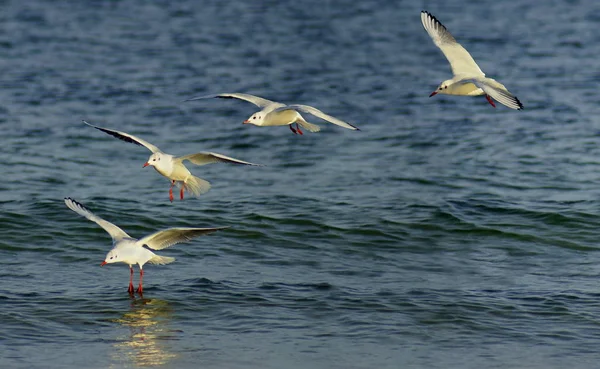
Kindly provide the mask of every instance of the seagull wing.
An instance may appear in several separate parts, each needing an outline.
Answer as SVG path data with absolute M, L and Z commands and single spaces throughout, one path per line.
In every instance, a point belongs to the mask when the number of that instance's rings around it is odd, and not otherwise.
M 202 165 L 221 162 L 237 164 L 257 166 L 263 166 L 261 165 L 248 162 L 237 159 L 220 154 L 215 153 L 211 152 L 201 152 L 193 154 L 187 155 L 175 158 L 173 159 L 182 162 L 185 160 L 189 160 L 191 162 L 196 165 Z
M 203 99 L 214 98 L 231 98 L 243 100 L 251 103 L 261 108 L 263 108 L 272 104 L 276 104 L 276 102 L 256 96 L 248 94 L 240 93 L 223 93 L 219 94 L 209 95 L 204 96 L 196 97 L 185 100 L 186 101 L 190 101 Z
M 131 238 L 127 233 L 117 226 L 95 215 L 85 207 L 85 206 L 71 198 L 68 197 L 64 199 L 66 206 L 75 212 L 84 217 L 96 223 L 104 229 L 112 238 L 115 242 L 122 239 L 127 238 Z
M 145 245 L 151 249 L 156 250 L 160 250 L 181 242 L 189 241 L 197 237 L 224 229 L 228 228 L 230 227 L 218 227 L 214 228 L 172 228 L 154 233 L 138 240 L 137 244 L 141 246 Z
M 295 110 L 303 112 L 308 113 L 322 119 L 334 124 L 348 129 L 354 130 L 358 130 L 360 129 L 348 123 L 327 114 L 318 109 L 311 106 L 305 105 L 294 104 L 285 106 L 275 109 L 275 111 L 291 110 Z
M 141 146 L 143 146 L 150 150 L 152 153 L 161 152 L 159 148 L 151 144 L 146 141 L 127 133 L 115 130 L 100 127 L 92 125 L 85 121 L 82 122 L 92 127 L 104 132 L 121 140 Z
M 512 109 L 519 110 L 523 110 L 523 105 L 516 96 L 512 95 L 504 86 L 496 81 L 486 78 L 481 80 L 477 79 L 472 81 L 488 95 L 502 104 Z
M 465 75 L 470 77 L 477 76 L 484 76 L 484 74 L 474 60 L 467 50 L 462 47 L 448 31 L 435 17 L 426 11 L 422 11 L 421 16 L 422 24 L 432 39 L 436 46 L 438 46 L 449 62 L 454 75 Z

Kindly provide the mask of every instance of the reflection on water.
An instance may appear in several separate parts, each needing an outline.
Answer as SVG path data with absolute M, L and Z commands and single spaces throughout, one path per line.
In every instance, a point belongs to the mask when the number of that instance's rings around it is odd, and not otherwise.
M 170 350 L 168 341 L 176 338 L 173 330 L 168 329 L 168 323 L 172 316 L 172 311 L 167 301 L 154 299 L 137 299 L 133 298 L 131 306 L 131 310 L 113 321 L 129 328 L 129 334 L 124 337 L 117 337 L 116 352 L 114 357 L 115 367 L 120 367 L 125 363 L 138 367 L 143 367 L 163 365 L 173 360 L 177 355 Z

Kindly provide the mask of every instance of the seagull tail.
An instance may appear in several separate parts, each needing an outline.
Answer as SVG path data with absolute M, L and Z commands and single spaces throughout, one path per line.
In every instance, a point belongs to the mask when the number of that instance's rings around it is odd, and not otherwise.
M 154 255 L 148 262 L 152 264 L 155 264 L 162 265 L 171 263 L 175 261 L 175 258 L 171 257 L 167 257 L 156 255 Z
M 183 182 L 182 187 L 190 193 L 196 197 L 198 197 L 202 194 L 207 192 L 211 187 L 209 182 L 200 178 L 194 176 L 190 176 Z

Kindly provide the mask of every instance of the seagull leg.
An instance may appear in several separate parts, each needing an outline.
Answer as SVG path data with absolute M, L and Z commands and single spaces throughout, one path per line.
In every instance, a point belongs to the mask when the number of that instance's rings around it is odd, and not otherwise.
M 143 295 L 143 276 L 144 274 L 143 269 L 140 268 L 140 280 L 139 285 L 137 289 L 137 293 L 141 295 Z
M 130 266 L 130 279 L 128 289 L 128 293 L 131 295 L 135 294 L 134 293 L 133 278 L 133 272 L 134 274 L 133 268 L 134 267 Z
M 303 135 L 303 132 L 301 130 L 299 125 L 298 124 L 297 122 L 296 124 L 296 129 L 298 133 L 298 134 Z
M 485 96 L 488 102 L 495 108 L 496 106 L 492 99 L 489 95 L 486 94 Z
M 291 124 L 290 123 L 289 127 L 291 131 L 295 134 L 298 134 L 296 130 L 296 129 L 293 128 Z
M 173 193 L 173 187 L 175 184 L 175 180 L 173 180 L 172 179 L 171 184 L 169 191 L 169 197 L 171 202 L 173 202 L 174 198 Z
M 183 200 L 184 198 L 184 193 L 185 183 L 183 183 L 180 190 L 180 200 Z

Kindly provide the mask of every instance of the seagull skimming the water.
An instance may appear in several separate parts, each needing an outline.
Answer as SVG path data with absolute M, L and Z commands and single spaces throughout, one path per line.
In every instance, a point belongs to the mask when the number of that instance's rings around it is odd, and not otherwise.
M 119 131 L 92 125 L 84 121 L 85 124 L 104 132 L 121 140 L 141 146 L 143 146 L 150 150 L 152 153 L 143 167 L 153 166 L 158 173 L 168 178 L 171 182 L 171 186 L 169 190 L 169 196 L 171 203 L 173 200 L 173 187 L 177 182 L 181 182 L 180 199 L 183 200 L 184 196 L 184 191 L 187 190 L 195 196 L 199 196 L 209 190 L 211 186 L 209 182 L 198 177 L 192 175 L 183 163 L 186 159 L 195 165 L 202 165 L 219 162 L 256 166 L 260 166 L 259 164 L 255 164 L 212 152 L 201 152 L 177 157 L 163 152 L 157 147 L 137 137 L 127 133 Z
M 171 228 L 153 233 L 140 239 L 133 238 L 117 226 L 95 215 L 83 205 L 68 197 L 64 199 L 66 206 L 78 214 L 97 224 L 101 227 L 112 237 L 113 243 L 113 248 L 109 251 L 104 260 L 100 265 L 103 266 L 107 264 L 121 262 L 128 264 L 130 268 L 130 279 L 128 290 L 130 294 L 134 294 L 133 277 L 133 265 L 138 264 L 140 269 L 140 276 L 139 285 L 136 293 L 143 294 L 143 267 L 145 263 L 158 264 L 168 264 L 173 262 L 175 258 L 156 255 L 152 250 L 161 250 L 177 243 L 188 241 L 199 236 L 211 233 L 229 227 L 205 228 Z

